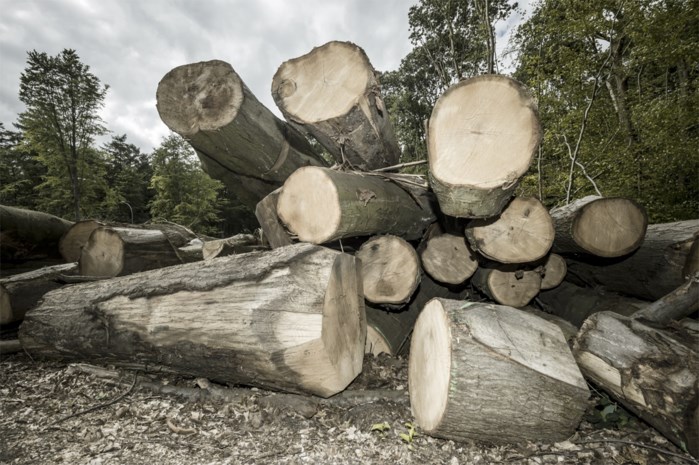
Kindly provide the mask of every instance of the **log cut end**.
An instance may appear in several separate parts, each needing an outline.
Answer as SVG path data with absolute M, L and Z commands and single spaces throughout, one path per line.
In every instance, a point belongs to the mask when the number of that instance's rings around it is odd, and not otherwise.
M 91 234 L 90 238 L 83 248 L 79 261 L 80 275 L 86 276 L 107 277 L 111 277 L 118 276 L 122 271 L 124 264 L 124 244 L 118 233 L 109 228 L 97 228 Z
M 236 116 L 243 100 L 243 82 L 229 63 L 217 60 L 207 62 L 192 63 L 174 68 L 163 77 L 157 87 L 157 108 L 163 122 L 173 131 L 185 137 L 191 136 L 201 131 L 213 131 L 230 123 Z
M 522 307 L 526 305 L 539 293 L 542 279 L 540 272 L 537 270 L 527 270 L 511 269 L 511 267 L 503 267 L 499 268 L 480 268 L 476 273 L 473 280 L 474 285 L 499 304 L 515 307 Z
M 93 231 L 102 225 L 100 222 L 93 220 L 83 220 L 72 225 L 61 238 L 59 242 L 59 252 L 66 262 L 77 262 L 80 258 L 83 246 L 87 243 L 89 238 Z
M 478 266 L 478 262 L 476 256 L 467 245 L 464 237 L 448 234 L 444 234 L 429 239 L 426 243 L 425 247 L 421 254 L 422 265 L 426 272 L 434 279 L 443 283 L 452 284 L 458 284 L 462 283 L 471 277 L 475 272 Z
M 578 245 L 593 254 L 603 257 L 618 257 L 631 252 L 639 247 L 644 238 L 647 226 L 647 216 L 641 207 L 634 201 L 624 198 L 600 198 L 584 206 L 582 211 L 576 218 L 572 226 L 572 237 Z
M 561 284 L 567 273 L 567 265 L 565 259 L 559 255 L 550 253 L 543 263 L 544 275 L 541 282 L 541 290 L 547 290 L 552 289 Z

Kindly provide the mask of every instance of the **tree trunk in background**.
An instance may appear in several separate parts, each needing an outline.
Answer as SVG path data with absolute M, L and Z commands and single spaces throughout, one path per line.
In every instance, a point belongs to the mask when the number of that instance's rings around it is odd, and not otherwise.
M 569 438 L 577 428 L 587 407 L 589 392 L 561 331 L 557 326 L 540 318 L 512 308 L 491 304 L 433 299 L 426 306 L 416 322 L 412 339 L 409 364 L 409 389 L 412 409 L 418 424 L 427 434 L 457 441 L 474 440 L 490 443 L 505 443 L 531 441 L 557 442 Z
M 462 81 L 454 85 L 439 98 L 430 117 L 428 131 L 428 150 L 430 170 L 430 184 L 437 196 L 442 211 L 447 215 L 469 218 L 489 218 L 499 214 L 512 196 L 519 180 L 528 170 L 541 138 L 541 132 L 535 102 L 520 83 L 504 76 L 494 75 L 485 75 Z
M 471 279 L 473 285 L 492 300 L 500 304 L 515 307 L 522 307 L 526 305 L 539 293 L 542 279 L 540 271 L 520 269 L 516 267 L 491 263 L 479 267 Z
M 277 205 L 279 193 L 281 189 L 277 189 L 269 194 L 258 203 L 255 209 L 255 215 L 262 230 L 263 234 L 263 241 L 268 242 L 271 248 L 276 248 L 291 244 L 292 241 L 279 219 L 277 211 Z
M 230 191 L 243 203 L 253 208 L 259 200 L 281 185 L 290 174 L 300 167 L 310 165 L 325 166 L 325 161 L 312 148 L 304 136 L 276 117 L 256 99 L 229 63 L 217 60 L 179 66 L 167 73 L 159 83 L 157 91 L 157 106 L 161 119 L 170 129 L 184 137 L 194 147 L 206 170 L 211 176 L 222 181 Z
M 365 52 L 354 43 L 333 41 L 313 49 L 305 55 L 284 62 L 275 73 L 272 84 L 272 96 L 285 118 L 303 132 L 308 132 L 340 163 L 347 162 L 352 169 L 369 170 L 395 165 L 399 162 L 400 150 L 387 110 L 384 105 L 375 72 Z
M 477 257 L 467 244 L 466 240 L 463 236 L 448 234 L 436 234 L 424 241 L 419 248 L 422 265 L 426 273 L 439 282 L 449 284 L 461 284 L 471 277 L 478 267 Z
M 73 223 L 50 214 L 8 206 L 0 205 L 0 258 L 4 266 L 9 262 L 26 260 L 30 259 L 59 258 L 58 243 L 63 234 L 70 228 Z
M 360 276 L 354 257 L 318 246 L 299 244 L 267 252 L 259 252 L 155 270 L 135 275 L 77 285 L 47 293 L 41 305 L 28 313 L 20 330 L 21 343 L 30 355 L 56 358 L 89 360 L 94 363 L 139 366 L 148 371 L 164 370 L 226 383 L 252 385 L 265 388 L 310 393 L 326 397 L 343 390 L 361 370 L 365 343 L 365 317 Z

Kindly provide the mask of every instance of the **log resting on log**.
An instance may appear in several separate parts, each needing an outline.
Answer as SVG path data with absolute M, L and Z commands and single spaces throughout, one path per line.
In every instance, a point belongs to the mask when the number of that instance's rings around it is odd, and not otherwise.
M 264 196 L 281 185 L 290 174 L 300 167 L 310 165 L 326 166 L 325 162 L 310 145 L 302 134 L 278 118 L 258 101 L 229 63 L 218 60 L 182 65 L 173 69 L 165 75 L 158 85 L 157 94 L 157 108 L 162 120 L 169 128 L 183 137 L 194 147 L 206 171 L 214 178 L 221 180 L 232 193 L 243 203 L 253 208 Z
M 263 240 L 272 248 L 276 248 L 292 244 L 292 240 L 279 219 L 277 211 L 277 207 L 278 197 L 281 189 L 277 189 L 258 202 L 255 208 L 255 214 L 263 234 Z
M 430 183 L 438 199 L 442 211 L 448 215 L 467 218 L 486 218 L 498 215 L 509 201 L 520 179 L 528 170 L 541 138 L 541 130 L 534 99 L 530 96 L 523 85 L 508 77 L 497 75 L 484 75 L 459 82 L 447 90 L 438 100 L 431 114 L 428 129 L 428 150 Z
M 202 254 L 204 260 L 209 260 L 227 255 L 245 253 L 264 249 L 256 236 L 251 234 L 238 234 L 228 238 L 204 242 L 202 246 Z
M 564 206 L 552 209 L 550 213 L 554 223 L 556 235 L 552 250 L 557 253 L 566 254 L 578 253 L 595 255 L 601 257 L 619 257 L 627 254 L 637 249 L 643 242 L 648 223 L 646 212 L 638 203 L 631 199 L 615 197 L 606 198 L 597 196 L 587 196 Z
M 540 318 L 512 308 L 491 304 L 433 299 L 426 306 L 416 322 L 412 339 L 409 363 L 409 388 L 412 409 L 418 424 L 427 434 L 454 440 L 477 440 L 492 443 L 535 441 L 555 442 L 567 439 L 577 428 L 587 406 L 589 391 L 560 329 L 555 325 Z
M 541 285 L 541 290 L 553 289 L 562 283 L 567 273 L 567 267 L 566 260 L 561 256 L 557 254 L 551 253 L 542 261 L 542 265 L 544 274 Z
M 522 307 L 526 305 L 539 293 L 542 279 L 540 269 L 531 270 L 519 268 L 513 265 L 505 265 L 490 263 L 478 268 L 471 279 L 471 283 L 484 294 L 497 303 L 513 307 Z
M 424 241 L 419 248 L 422 265 L 426 273 L 439 282 L 456 285 L 464 282 L 472 276 L 478 267 L 477 257 L 467 244 L 464 236 L 448 234 L 436 234 Z
M 699 457 L 699 358 L 697 333 L 684 330 L 681 326 L 661 330 L 648 326 L 640 321 L 611 312 L 599 312 L 586 320 L 575 341 L 574 352 L 577 361 L 585 377 L 609 393 L 631 411 L 650 424 L 680 448 L 687 450 L 695 457 Z
M 409 184 L 397 181 L 395 176 L 353 172 L 344 172 L 320 167 L 305 167 L 296 171 L 285 183 L 278 198 L 277 211 L 280 219 L 301 241 L 319 244 L 347 237 L 366 236 L 381 234 L 394 234 L 408 240 L 419 239 L 427 227 L 436 220 L 436 205 L 426 185 Z
M 5 264 L 12 261 L 21 261 L 29 259 L 60 258 L 58 243 L 63 234 L 70 228 L 73 223 L 53 215 L 36 211 L 13 207 L 0 205 L 0 260 Z
M 601 287 L 609 291 L 625 294 L 640 299 L 654 301 L 671 292 L 685 282 L 692 268 L 699 266 L 699 240 L 699 219 L 684 221 L 649 225 L 643 242 L 637 250 L 623 257 L 611 259 L 599 259 L 592 257 L 567 258 L 568 266 L 567 280 L 580 286 L 593 287 Z
M 286 119 L 303 132 L 309 133 L 340 163 L 347 162 L 353 169 L 368 170 L 392 166 L 398 163 L 400 156 L 400 149 L 387 111 L 383 102 L 375 72 L 365 52 L 354 43 L 333 41 L 313 49 L 308 54 L 283 62 L 274 76 L 272 84 L 272 97 Z
M 361 370 L 366 336 L 366 322 L 358 264 L 353 256 L 309 244 L 298 244 L 265 252 L 254 252 L 181 265 L 97 282 L 77 285 L 47 293 L 41 305 L 27 314 L 20 330 L 22 344 L 30 355 L 142 367 L 146 370 L 162 370 L 229 383 L 329 396 L 343 390 Z

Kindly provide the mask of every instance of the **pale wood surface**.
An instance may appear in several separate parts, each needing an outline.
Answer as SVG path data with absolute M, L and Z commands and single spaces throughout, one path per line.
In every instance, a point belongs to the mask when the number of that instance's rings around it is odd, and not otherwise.
M 542 263 L 544 275 L 541 284 L 541 290 L 546 290 L 554 288 L 560 284 L 564 279 L 567 273 L 567 267 L 566 260 L 558 254 L 550 253 L 543 261 Z
M 426 273 L 439 282 L 450 284 L 461 284 L 474 274 L 478 266 L 477 257 L 467 244 L 463 236 L 448 234 L 438 234 L 426 240 L 420 254 L 422 265 Z
M 492 300 L 500 304 L 515 307 L 522 307 L 530 303 L 533 298 L 539 293 L 542 279 L 541 272 L 537 270 L 519 269 L 515 266 L 507 266 L 490 263 L 478 268 L 471 279 L 472 284 Z

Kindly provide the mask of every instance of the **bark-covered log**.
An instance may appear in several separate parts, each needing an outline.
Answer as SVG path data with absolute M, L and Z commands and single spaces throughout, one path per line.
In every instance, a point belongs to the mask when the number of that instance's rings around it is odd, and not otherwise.
M 278 199 L 277 212 L 280 219 L 301 241 L 319 244 L 347 237 L 366 236 L 381 234 L 394 234 L 409 240 L 420 238 L 427 227 L 436 220 L 434 200 L 425 186 L 402 184 L 387 175 L 374 175 L 366 173 L 344 172 L 318 167 L 306 167 L 298 170 L 285 182 Z
M 202 254 L 204 260 L 210 260 L 214 258 L 234 254 L 245 253 L 264 249 L 257 237 L 251 234 L 238 234 L 228 238 L 204 242 L 202 246 Z
M 551 253 L 542 261 L 543 273 L 544 273 L 541 284 L 541 290 L 553 289 L 562 283 L 567 273 L 567 265 L 565 259 L 561 256 L 557 254 Z
M 277 211 L 277 205 L 279 193 L 282 189 L 277 189 L 269 194 L 256 205 L 255 214 L 263 234 L 263 240 L 272 248 L 276 248 L 291 244 L 292 240 L 279 219 Z
M 399 161 L 400 151 L 389 116 L 382 99 L 375 71 L 364 51 L 354 43 L 333 41 L 313 49 L 305 55 L 283 62 L 274 76 L 272 84 L 272 96 L 285 118 L 303 132 L 309 133 L 332 154 L 338 163 L 346 162 L 355 169 L 368 170 L 396 165 Z
M 436 234 L 423 241 L 419 249 L 423 268 L 427 274 L 437 281 L 448 284 L 461 284 L 471 277 L 475 272 L 478 266 L 477 257 L 467 244 L 463 236 L 448 234 Z
M 679 326 L 662 330 L 648 326 L 640 321 L 611 312 L 599 312 L 587 319 L 579 333 L 574 346 L 575 357 L 585 377 L 609 393 L 631 411 L 649 423 L 679 447 L 687 450 L 695 457 L 699 457 L 699 351 L 699 339 L 696 332 L 687 331 Z
M 78 269 L 77 262 L 46 267 L 25 273 L 17 274 L 7 278 L 0 279 L 0 325 L 22 320 L 27 311 L 34 307 L 45 293 L 58 288 L 65 284 L 60 280 L 63 276 L 77 274 Z
M 222 181 L 241 203 L 252 207 L 267 194 L 281 185 L 290 174 L 300 167 L 310 165 L 326 166 L 322 157 L 315 152 L 303 135 L 277 117 L 257 100 L 230 64 L 219 60 L 180 65 L 167 73 L 159 83 L 157 91 L 157 108 L 162 120 L 170 129 L 184 137 L 195 149 L 209 175 Z
M 699 243 L 696 239 L 699 235 L 699 219 L 678 222 L 649 225 L 643 242 L 637 250 L 626 256 L 613 259 L 597 259 L 593 257 L 579 257 L 575 259 L 568 257 L 568 273 L 565 279 L 581 286 L 592 287 L 601 287 L 609 291 L 620 293 L 646 300 L 656 300 L 667 294 L 684 283 L 692 267 L 697 267 L 699 263 Z
M 478 268 L 471 279 L 471 283 L 484 294 L 494 301 L 500 304 L 515 307 L 522 307 L 526 305 L 539 293 L 542 279 L 540 269 L 531 270 L 518 268 L 517 266 L 496 264 L 491 262 Z
M 31 259 L 60 258 L 58 247 L 59 240 L 73 223 L 53 215 L 36 211 L 0 205 L 0 259 L 5 265 L 9 262 Z
M 0 340 L 0 355 L 6 355 L 19 352 L 22 350 L 21 342 L 17 339 L 10 339 L 6 340 Z
M 142 367 L 146 370 L 164 370 L 229 383 L 330 396 L 344 389 L 361 370 L 365 343 L 366 325 L 360 277 L 355 257 L 311 244 L 300 244 L 264 252 L 255 252 L 177 266 L 60 289 L 47 294 L 41 304 L 27 314 L 20 330 L 21 343 L 31 355 Z
M 689 278 L 687 282 L 672 292 L 639 310 L 633 316 L 634 318 L 662 325 L 666 325 L 675 320 L 680 320 L 691 315 L 699 310 L 699 273 L 697 273 Z
M 553 243 L 555 233 L 552 220 L 547 210 L 540 201 L 534 198 L 514 198 L 504 209 L 498 217 L 485 220 L 472 220 L 465 229 L 465 235 L 473 250 L 487 258 L 502 263 L 524 263 L 533 262 L 542 258 L 548 253 Z
M 648 222 L 645 210 L 635 201 L 627 198 L 611 197 L 587 196 L 564 206 L 552 209 L 550 213 L 553 220 L 556 232 L 556 236 L 553 247 L 553 252 L 565 254 L 578 253 L 595 255 L 601 257 L 619 257 L 627 254 L 637 249 L 643 242 Z
M 497 75 L 485 75 L 462 81 L 454 85 L 439 98 L 431 114 L 428 129 L 428 151 L 430 170 L 430 183 L 437 196 L 442 211 L 447 215 L 469 218 L 486 218 L 498 215 L 509 201 L 520 179 L 527 171 L 541 138 L 541 132 L 535 102 L 522 85 L 508 77 Z
M 560 329 L 555 325 L 533 315 L 508 307 L 491 304 L 434 299 L 427 304 L 416 322 L 411 345 L 409 365 L 409 388 L 412 410 L 420 427 L 426 434 L 456 440 L 477 440 L 492 443 L 535 441 L 556 442 L 568 438 L 578 426 L 587 405 L 589 391 Z

